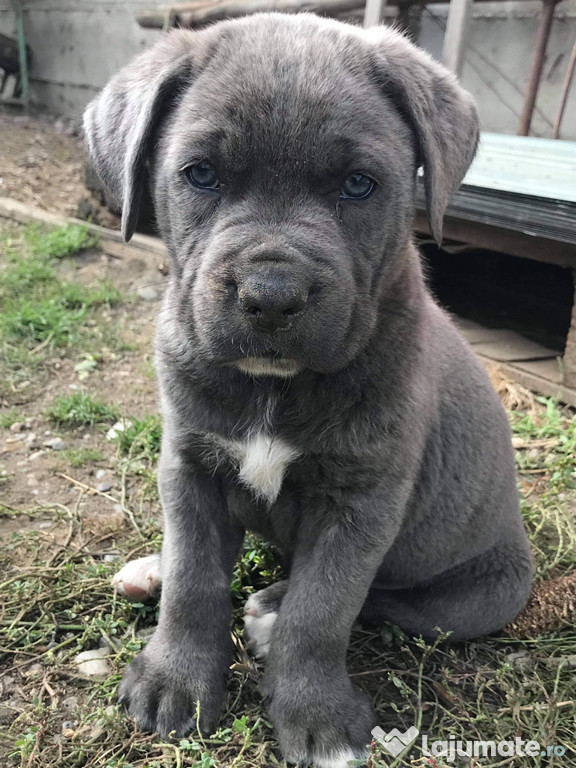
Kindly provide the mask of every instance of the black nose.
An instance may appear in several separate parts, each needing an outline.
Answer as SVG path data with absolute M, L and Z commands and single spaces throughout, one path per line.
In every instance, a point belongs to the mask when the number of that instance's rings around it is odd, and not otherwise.
M 255 328 L 266 333 L 272 333 L 290 328 L 296 316 L 304 310 L 308 297 L 308 286 L 301 277 L 289 274 L 283 271 L 271 269 L 261 269 L 243 277 L 238 289 L 239 300 L 242 310 Z

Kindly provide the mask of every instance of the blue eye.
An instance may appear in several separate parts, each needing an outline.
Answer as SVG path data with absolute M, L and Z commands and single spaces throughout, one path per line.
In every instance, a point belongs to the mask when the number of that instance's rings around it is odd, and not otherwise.
M 356 173 L 349 176 L 345 181 L 344 185 L 340 194 L 340 198 L 345 199 L 351 199 L 360 200 L 368 198 L 373 192 L 377 184 L 369 177 L 363 174 Z
M 196 188 L 206 190 L 215 191 L 219 189 L 220 185 L 218 177 L 212 167 L 207 162 L 187 167 L 184 172 L 189 183 Z

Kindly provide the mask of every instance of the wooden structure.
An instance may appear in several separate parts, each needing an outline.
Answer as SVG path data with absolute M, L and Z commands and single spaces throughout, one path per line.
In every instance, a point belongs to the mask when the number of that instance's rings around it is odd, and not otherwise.
M 576 276 L 576 142 L 484 133 L 481 138 L 478 154 L 463 183 L 448 206 L 444 224 L 444 236 L 455 241 L 571 269 Z M 572 321 L 564 352 L 541 347 L 509 331 L 463 327 L 464 334 L 480 354 L 500 362 L 509 368 L 509 374 L 526 385 L 548 394 L 559 393 L 566 402 L 576 405 L 576 297 L 572 309 Z M 423 185 L 418 186 L 415 230 L 428 234 Z

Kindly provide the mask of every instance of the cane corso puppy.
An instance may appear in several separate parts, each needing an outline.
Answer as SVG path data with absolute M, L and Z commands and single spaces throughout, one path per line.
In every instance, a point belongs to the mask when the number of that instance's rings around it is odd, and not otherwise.
M 173 31 L 120 72 L 86 110 L 84 131 L 97 173 L 122 203 L 124 237 L 132 236 L 140 201 L 149 179 L 159 229 L 171 255 L 170 278 L 157 326 L 157 362 L 164 426 L 159 482 L 166 520 L 162 556 L 129 564 L 118 579 L 133 594 L 145 580 L 163 581 L 159 623 L 152 640 L 126 671 L 120 696 L 141 728 L 187 734 L 200 703 L 200 727 L 209 732 L 219 720 L 230 662 L 231 574 L 247 528 L 275 543 L 285 558 L 290 578 L 251 597 L 246 607 L 247 633 L 258 655 L 266 656 L 262 692 L 287 761 L 336 768 L 364 755 L 373 723 L 372 706 L 346 675 L 346 653 L 353 622 L 394 622 L 407 632 L 433 639 L 439 628 L 458 640 L 498 631 L 523 608 L 530 591 L 533 564 L 518 505 L 512 449 L 506 416 L 484 370 L 427 288 L 412 231 L 418 168 L 422 167 L 431 232 L 440 241 L 444 209 L 473 159 L 479 134 L 475 104 L 451 74 L 397 32 L 383 26 L 366 30 L 309 15 L 261 14 L 195 31 Z

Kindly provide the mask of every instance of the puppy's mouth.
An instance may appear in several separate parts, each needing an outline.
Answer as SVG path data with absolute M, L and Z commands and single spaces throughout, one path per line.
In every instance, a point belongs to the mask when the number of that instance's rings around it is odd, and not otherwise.
M 303 365 L 294 359 L 278 357 L 244 357 L 230 363 L 246 374 L 253 376 L 273 376 L 287 378 L 294 376 L 303 369 Z

